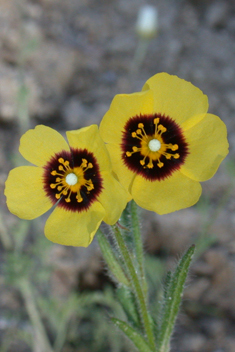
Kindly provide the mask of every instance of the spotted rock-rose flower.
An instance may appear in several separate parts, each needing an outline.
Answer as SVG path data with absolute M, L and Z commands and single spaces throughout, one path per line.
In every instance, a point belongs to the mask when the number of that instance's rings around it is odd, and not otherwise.
M 101 222 L 104 221 L 109 224 L 114 224 L 119 218 L 127 202 L 127 193 L 116 179 L 112 176 L 111 163 L 107 150 L 99 134 L 97 125 L 93 125 L 74 131 L 67 132 L 68 145 L 64 138 L 56 131 L 40 124 L 34 129 L 28 131 L 22 136 L 19 149 L 24 158 L 37 166 L 23 166 L 12 169 L 6 182 L 5 193 L 9 210 L 14 214 L 23 219 L 33 219 L 48 211 L 51 207 L 56 206 L 45 225 L 45 234 L 48 239 L 59 244 L 77 246 L 89 246 Z
M 160 73 L 150 78 L 143 87 L 142 92 L 130 94 L 123 94 L 115 96 L 108 111 L 103 118 L 100 125 L 101 136 L 106 143 L 110 154 L 114 170 L 119 180 L 140 207 L 163 214 L 191 206 L 197 202 L 201 194 L 201 186 L 199 182 L 211 178 L 217 170 L 221 162 L 228 153 L 228 147 L 226 127 L 219 117 L 208 113 L 208 100 L 201 90 L 186 81 L 164 73 Z

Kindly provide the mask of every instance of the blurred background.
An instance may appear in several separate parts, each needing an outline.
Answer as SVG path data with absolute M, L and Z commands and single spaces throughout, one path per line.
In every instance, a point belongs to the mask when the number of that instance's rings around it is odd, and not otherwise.
M 201 89 L 209 98 L 210 107 L 209 111 L 221 117 L 228 127 L 230 153 L 213 179 L 203 183 L 203 194 L 198 204 L 191 208 L 164 216 L 142 211 L 142 225 L 146 254 L 146 269 L 149 282 L 151 307 L 155 307 L 161 292 L 161 286 L 166 270 L 173 269 L 178 258 L 189 245 L 196 242 L 197 250 L 196 258 L 192 266 L 172 344 L 172 352 L 235 352 L 235 165 L 235 4 L 233 0 L 160 0 L 156 1 L 128 0 L 0 0 L 0 352 L 122 352 L 135 350 L 110 323 L 108 317 L 113 315 L 123 318 L 123 312 L 117 300 L 118 293 L 106 273 L 96 240 L 86 249 L 60 246 L 51 243 L 43 236 L 43 228 L 47 215 L 30 222 L 20 220 L 9 213 L 5 204 L 4 183 L 11 168 L 24 163 L 18 152 L 20 136 L 29 128 L 41 123 L 54 128 L 61 133 L 99 122 L 107 110 L 115 94 L 139 91 L 147 79 L 156 73 L 164 71 L 190 81 Z M 139 37 L 135 27 L 140 7 L 149 4 L 158 10 L 158 32 L 147 40 Z

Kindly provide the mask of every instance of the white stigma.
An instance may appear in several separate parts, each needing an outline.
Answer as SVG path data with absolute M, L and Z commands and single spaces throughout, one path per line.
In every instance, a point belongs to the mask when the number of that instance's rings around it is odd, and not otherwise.
M 149 141 L 148 146 L 151 151 L 154 152 L 158 151 L 161 147 L 161 145 L 160 141 L 156 139 L 153 139 Z
M 78 180 L 77 176 L 73 173 L 69 173 L 66 177 L 65 180 L 68 185 L 72 186 L 76 184 Z

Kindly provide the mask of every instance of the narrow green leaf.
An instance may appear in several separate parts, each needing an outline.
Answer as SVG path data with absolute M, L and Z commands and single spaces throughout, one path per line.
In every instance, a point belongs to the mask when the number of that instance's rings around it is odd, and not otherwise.
M 130 339 L 137 348 L 139 352 L 153 352 L 153 351 L 142 336 L 141 337 L 140 333 L 127 324 L 127 323 L 115 318 L 111 318 L 112 322 L 121 330 L 122 330 L 125 335 Z
M 173 330 L 175 322 L 179 309 L 182 297 L 183 291 L 189 268 L 193 255 L 195 251 L 195 245 L 192 245 L 185 254 L 180 261 L 174 273 L 171 277 L 170 283 L 168 279 L 168 284 L 166 288 L 166 291 L 164 299 L 164 306 L 160 331 L 159 344 L 159 352 L 168 352 L 169 350 L 170 340 Z
M 172 272 L 170 271 L 168 271 L 166 275 L 165 281 L 164 284 L 164 297 L 166 298 L 168 292 L 169 284 L 170 286 L 172 276 Z
M 118 261 L 115 255 L 111 246 L 105 236 L 100 229 L 99 231 L 98 229 L 97 236 L 98 242 L 103 256 L 111 272 L 111 273 L 118 283 L 122 284 L 126 286 L 130 286 L 130 283 L 122 267 Z
M 127 317 L 128 321 L 129 321 L 135 326 L 141 325 L 140 318 L 134 295 L 130 289 L 124 286 L 121 286 L 121 287 L 117 289 L 116 293 L 119 301 Z

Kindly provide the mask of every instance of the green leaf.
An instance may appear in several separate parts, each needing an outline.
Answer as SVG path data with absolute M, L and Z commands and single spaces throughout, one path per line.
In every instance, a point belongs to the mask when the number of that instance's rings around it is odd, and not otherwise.
M 168 275 L 165 295 L 164 300 L 164 304 L 161 322 L 162 321 L 160 329 L 159 346 L 159 352 L 168 352 L 169 350 L 170 339 L 172 334 L 175 322 L 179 309 L 181 301 L 183 291 L 189 268 L 193 255 L 195 251 L 195 245 L 192 245 L 185 254 L 180 261 L 175 271 L 171 277 Z
M 166 275 L 165 281 L 164 284 L 164 296 L 166 299 L 168 291 L 170 283 L 171 283 L 172 273 L 171 271 L 168 271 Z
M 117 297 L 129 321 L 135 326 L 137 326 L 141 324 L 139 315 L 137 307 L 135 300 L 135 298 L 131 290 L 128 288 L 124 286 L 121 287 L 116 290 Z
M 112 322 L 121 330 L 122 330 L 125 335 L 130 339 L 137 348 L 139 352 L 153 352 L 153 351 L 149 346 L 145 340 L 140 334 L 139 332 L 134 329 L 125 322 L 122 321 L 115 318 L 111 318 Z

